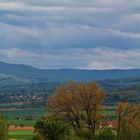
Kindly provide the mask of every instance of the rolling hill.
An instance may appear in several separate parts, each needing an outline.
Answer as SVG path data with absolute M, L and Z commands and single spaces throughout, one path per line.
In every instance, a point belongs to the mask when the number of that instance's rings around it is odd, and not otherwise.
M 121 69 L 103 70 L 93 70 L 75 69 L 38 69 L 30 66 L 19 64 L 11 64 L 0 62 L 0 86 L 3 85 L 23 84 L 28 83 L 32 83 L 51 82 L 60 82 L 77 81 L 81 81 L 88 82 L 96 80 L 114 79 L 125 78 L 135 78 L 140 77 L 140 70 L 138 69 Z

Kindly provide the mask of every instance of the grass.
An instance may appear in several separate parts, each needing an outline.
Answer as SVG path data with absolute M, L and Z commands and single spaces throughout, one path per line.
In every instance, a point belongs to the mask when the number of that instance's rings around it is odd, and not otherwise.
M 29 110 L 25 109 L 27 110 L 11 110 L 11 111 L 9 110 L 5 111 L 1 111 L 1 113 L 5 115 L 8 119 L 14 119 L 19 118 L 23 119 L 27 118 L 31 118 L 35 119 L 40 117 L 46 114 L 47 111 L 45 107 L 44 109 L 43 107 L 41 108 L 34 108 Z M 115 114 L 115 112 L 116 106 L 105 106 L 104 109 L 104 114 L 108 116 L 114 116 Z
M 116 106 L 105 106 L 104 109 L 103 114 L 106 116 L 111 117 L 115 117 L 115 114 Z
M 38 118 L 39 118 L 45 114 L 47 112 L 45 108 L 38 108 L 34 109 L 34 108 L 30 110 L 22 110 L 2 111 L 2 112 L 7 118 L 8 124 L 11 125 L 15 125 L 20 126 L 22 124 L 24 126 L 34 126 L 34 124 Z M 26 140 L 31 140 L 33 138 L 34 134 L 35 133 L 31 130 L 17 130 L 15 131 L 10 131 L 9 133 L 9 137 L 10 139 L 23 140 L 23 139 Z M 105 106 L 104 109 L 103 114 L 109 117 L 111 117 L 115 116 L 115 112 L 116 106 Z M 33 118 L 33 120 L 25 120 L 28 118 Z M 21 119 L 16 119 L 19 118 Z
M 115 115 L 115 111 L 104 111 L 103 115 L 104 114 L 105 116 L 112 117 L 110 116 L 114 117 Z
M 26 139 L 31 140 L 32 140 L 33 136 L 34 136 L 34 132 L 31 130 L 18 130 L 14 131 L 10 131 L 9 134 L 9 138 L 12 139 L 17 139 L 15 140 L 23 139 L 21 140 L 25 139 L 28 140 Z M 14 125 L 21 126 L 19 125 L 23 124 L 23 126 L 34 126 L 35 120 L 8 120 L 8 124 L 10 125 Z
M 34 126 L 34 124 L 38 118 L 39 118 L 45 114 L 46 113 L 46 109 L 44 108 L 35 108 L 37 109 L 25 110 L 15 110 L 9 111 L 11 110 L 3 111 L 1 112 L 7 117 L 7 121 L 9 125 L 15 125 L 20 126 L 22 124 L 24 126 Z M 21 140 L 25 139 L 26 140 L 32 140 L 33 136 L 34 136 L 34 132 L 30 130 L 17 130 L 15 131 L 9 131 L 9 139 Z M 33 120 L 24 120 L 28 118 L 33 118 Z M 19 118 L 21 119 L 16 119 Z
M 9 111 L 11 110 L 6 111 L 2 111 L 3 114 L 7 117 L 7 121 L 9 125 L 15 125 L 20 126 L 22 124 L 24 126 L 34 126 L 34 124 L 36 120 L 37 119 L 42 116 L 46 113 L 46 109 L 44 108 L 35 108 L 37 109 L 25 110 L 15 110 Z M 25 139 L 26 140 L 32 140 L 33 136 L 34 136 L 34 132 L 30 130 L 18 130 L 14 131 L 10 131 L 9 133 L 9 137 L 11 140 L 13 139 L 18 140 L 22 139 L 21 140 Z M 28 118 L 32 118 L 35 120 L 24 120 Z M 20 118 L 21 119 L 16 119 L 16 118 Z
M 104 109 L 111 110 L 115 110 L 116 108 L 116 106 L 104 106 Z
M 35 108 L 37 109 L 25 110 L 21 110 L 3 111 L 4 114 L 7 118 L 9 126 L 10 125 L 19 125 L 23 124 L 23 126 L 34 126 L 35 121 L 46 113 L 46 109 L 44 108 Z M 115 112 L 116 106 L 105 106 L 104 109 L 103 114 L 108 117 L 110 118 L 114 118 L 115 116 Z M 34 119 L 32 120 L 26 120 L 28 119 Z M 21 119 L 16 119 L 19 118 Z
M 27 130 L 24 130 L 20 131 L 13 131 L 9 132 L 9 138 L 12 139 L 23 139 L 21 140 L 25 139 L 28 140 L 26 139 L 31 140 L 33 138 L 34 134 L 34 132 L 32 131 Z
M 15 125 L 20 126 L 22 123 L 24 127 L 25 126 L 34 126 L 35 120 L 17 120 L 11 119 L 13 120 L 7 120 L 8 124 L 11 125 Z
M 1 111 L 2 115 L 3 113 L 5 117 L 6 116 L 8 119 L 19 118 L 23 118 L 21 119 L 28 118 L 38 118 L 44 115 L 45 115 L 46 111 L 46 109 L 42 107 L 43 108 L 34 108 L 29 110 L 25 109 L 26 110 L 11 110 Z

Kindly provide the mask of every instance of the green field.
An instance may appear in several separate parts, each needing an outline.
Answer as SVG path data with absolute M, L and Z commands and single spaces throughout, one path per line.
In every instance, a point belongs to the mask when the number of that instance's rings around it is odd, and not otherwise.
M 46 114 L 46 109 L 44 108 L 38 108 L 34 109 L 34 108 L 30 110 L 13 110 L 1 111 L 1 113 L 5 116 L 6 116 L 8 124 L 10 125 L 21 126 L 19 125 L 28 126 L 34 126 L 34 124 L 38 118 L 39 119 L 42 116 Z M 17 139 L 15 140 L 23 139 L 21 140 L 26 139 L 31 140 L 33 138 L 34 134 L 34 132 L 30 130 L 18 130 L 16 131 L 10 131 L 9 134 L 9 138 L 12 139 Z M 28 119 L 32 119 L 33 120 L 28 120 Z
M 116 108 L 115 104 L 114 106 L 104 106 L 104 109 L 107 110 L 115 110 Z
M 1 111 L 1 112 L 7 119 L 10 124 L 12 124 L 12 123 L 16 125 L 17 124 L 24 124 L 28 126 L 29 125 L 33 126 L 31 125 L 33 125 L 32 121 L 23 121 L 26 120 L 36 120 L 41 117 L 45 115 L 47 113 L 47 109 L 42 107 L 43 108 L 35 108 L 27 110 L 13 110 Z M 110 117 L 114 118 L 115 114 L 116 106 L 106 106 L 102 109 L 104 110 L 103 113 L 106 116 L 112 118 Z M 16 123 L 17 122 L 19 123 Z
M 30 130 L 17 130 L 15 131 L 10 131 L 9 134 L 9 138 L 12 139 L 23 139 L 21 140 L 25 139 L 28 140 L 26 139 L 31 140 L 33 138 L 34 134 L 34 132 Z M 24 126 L 34 126 L 35 120 L 8 120 L 8 124 L 11 125 L 20 126 L 22 124 Z
M 1 111 L 1 113 L 5 115 L 8 120 L 17 120 L 18 117 L 18 119 L 20 118 L 21 120 L 30 119 L 35 119 L 35 120 L 39 118 L 47 113 L 47 109 L 42 107 L 43 108 L 35 108 L 28 110 L 10 110 L 12 111 L 8 110 L 6 111 Z M 115 115 L 116 106 L 106 106 L 102 109 L 104 109 L 103 114 L 110 117 L 112 116 L 116 116 Z
M 25 139 L 28 140 L 26 139 L 31 140 L 33 138 L 34 134 L 34 132 L 32 131 L 26 130 L 22 130 L 24 131 L 13 131 L 9 132 L 9 138 L 12 139 L 23 139 L 21 140 Z
M 46 114 L 46 112 L 47 112 L 45 108 L 35 108 L 37 109 L 25 110 L 3 111 L 1 112 L 7 117 L 7 121 L 9 125 L 13 125 L 18 126 L 22 125 L 25 126 L 34 126 L 34 124 L 38 118 L 39 119 L 42 116 Z M 30 130 L 19 130 L 15 131 L 10 131 L 9 134 L 9 138 L 12 139 L 20 140 L 20 139 L 24 140 L 22 139 L 31 140 L 33 138 L 34 134 L 34 132 Z M 115 116 L 115 112 L 116 106 L 106 106 L 102 109 L 104 109 L 103 114 L 106 116 L 113 118 Z M 33 118 L 33 120 L 27 120 L 27 118 Z
M 9 120 L 7 121 L 9 125 L 13 125 L 20 126 L 22 124 L 24 126 L 34 126 L 35 120 Z
M 115 114 L 116 106 L 105 106 L 104 109 L 103 113 L 105 116 L 114 118 L 115 116 Z
M 23 119 L 28 118 L 38 118 L 46 114 L 46 109 L 42 107 L 43 108 L 35 108 L 27 110 L 28 109 L 24 110 L 11 110 L 1 111 L 1 112 L 5 117 L 6 115 L 6 118 L 10 119 L 19 118 Z

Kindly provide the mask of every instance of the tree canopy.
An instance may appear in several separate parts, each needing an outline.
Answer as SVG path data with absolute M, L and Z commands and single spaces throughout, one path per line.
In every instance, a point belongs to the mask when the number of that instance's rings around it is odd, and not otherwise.
M 85 129 L 86 128 L 93 132 L 93 135 L 95 132 L 97 123 L 98 123 L 102 115 L 101 116 L 101 112 L 102 102 L 105 96 L 105 93 L 95 82 L 93 83 L 86 84 L 82 83 L 73 83 L 67 84 L 58 88 L 56 91 L 55 95 L 49 97 L 48 102 L 48 109 L 49 113 L 51 116 L 52 117 L 65 120 L 71 124 L 76 131 L 78 133 L 81 129 Z

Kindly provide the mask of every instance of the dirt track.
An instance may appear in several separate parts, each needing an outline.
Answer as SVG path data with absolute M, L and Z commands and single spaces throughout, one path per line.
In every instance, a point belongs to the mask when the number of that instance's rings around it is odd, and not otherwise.
M 23 126 L 25 127 L 11 125 L 9 128 L 9 131 L 13 131 L 22 130 L 20 131 L 25 130 L 32 130 L 33 132 L 34 128 L 31 126 Z

